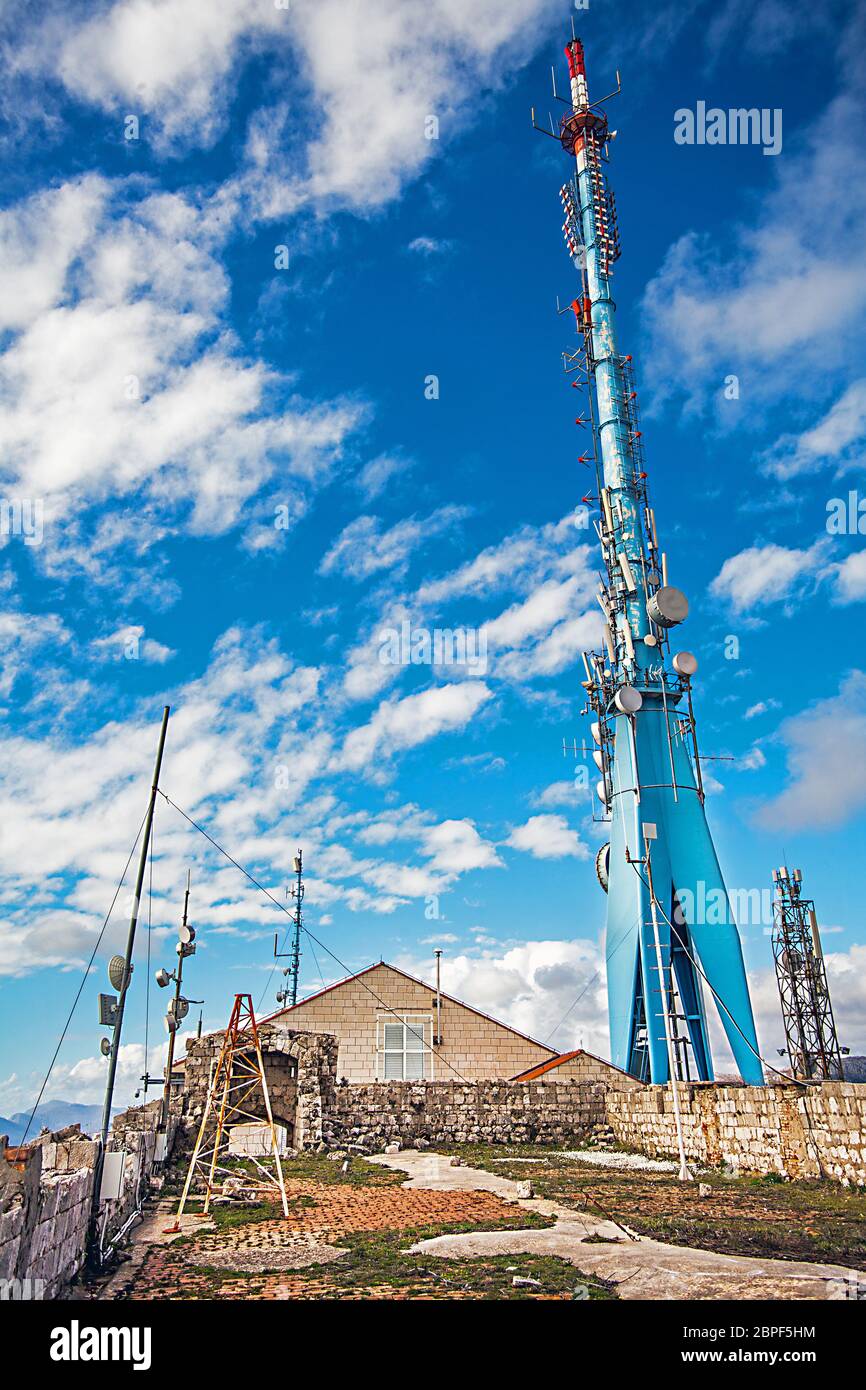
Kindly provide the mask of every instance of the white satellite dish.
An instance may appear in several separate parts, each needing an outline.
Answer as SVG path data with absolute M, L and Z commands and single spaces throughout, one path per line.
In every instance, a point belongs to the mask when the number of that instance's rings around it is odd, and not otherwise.
M 651 621 L 666 629 L 677 625 L 685 620 L 689 611 L 688 601 L 684 593 L 676 587 L 663 585 L 647 601 L 646 610 Z
M 614 702 L 619 710 L 624 714 L 631 715 L 640 710 L 643 704 L 641 693 L 629 685 L 624 685 L 615 693 Z
M 123 991 L 126 976 L 125 963 L 125 958 L 119 955 L 113 955 L 108 964 L 108 975 L 112 985 L 119 993 Z
M 601 846 L 596 856 L 595 865 L 596 871 L 599 882 L 604 891 L 608 892 L 609 880 L 610 843 Z
M 675 669 L 680 675 L 689 677 L 695 674 L 698 668 L 698 662 L 694 654 L 688 651 L 683 651 L 674 655 L 672 663 Z

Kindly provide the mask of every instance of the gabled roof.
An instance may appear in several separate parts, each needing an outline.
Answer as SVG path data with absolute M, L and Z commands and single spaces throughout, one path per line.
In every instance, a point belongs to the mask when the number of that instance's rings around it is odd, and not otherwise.
M 618 1072 L 623 1075 L 629 1074 L 610 1062 L 582 1049 L 575 1049 L 552 1058 L 511 1078 L 510 1081 L 531 1081 L 571 1060 L 583 1056 L 602 1065 Z
M 268 1023 L 291 1014 L 296 1009 L 369 974 L 377 969 L 384 968 L 435 994 L 435 987 L 384 961 L 379 961 L 362 970 L 316 992 L 301 1000 L 295 1005 L 258 1020 L 259 1024 Z M 559 1060 L 551 1048 L 526 1034 L 441 990 L 441 999 L 457 1004 L 478 1016 L 495 1024 L 525 1041 L 529 1042 L 550 1054 L 550 1064 L 554 1064 Z M 375 991 L 370 988 L 370 992 L 376 998 Z

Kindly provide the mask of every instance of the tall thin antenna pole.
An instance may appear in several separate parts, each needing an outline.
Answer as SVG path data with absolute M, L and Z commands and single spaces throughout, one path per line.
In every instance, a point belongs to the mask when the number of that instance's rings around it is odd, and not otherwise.
M 167 1056 L 162 1110 L 160 1123 L 162 1128 L 167 1128 L 170 1114 L 171 1096 L 171 1082 L 177 1027 L 170 1030 Z M 184 947 L 185 943 L 184 937 L 181 936 L 176 979 L 174 1014 L 175 1021 L 179 1020 L 179 1003 L 181 996 L 183 965 L 185 957 Z M 188 870 L 182 921 L 182 928 L 186 929 L 188 921 L 188 908 L 190 892 L 190 870 Z
M 293 924 L 291 946 L 289 952 L 280 952 L 279 947 L 279 934 L 274 935 L 274 960 L 289 958 L 290 965 L 282 971 L 287 982 L 276 994 L 277 1004 L 293 1007 L 297 1002 L 301 951 L 300 946 L 300 935 L 302 927 L 302 904 L 304 895 L 302 850 L 299 848 L 293 860 L 293 866 L 297 882 L 290 888 L 286 888 L 286 898 L 291 897 L 295 903 L 295 909 L 291 915 Z
M 99 1198 L 106 1146 L 111 1120 L 111 1113 L 117 1066 L 120 1048 L 125 1002 L 132 974 L 132 961 L 140 902 L 147 862 L 157 793 L 171 706 L 166 705 L 164 709 L 143 835 L 124 960 L 124 973 L 114 1017 L 113 1035 L 101 1124 L 101 1142 L 95 1169 L 93 1194 L 94 1210 L 98 1209 Z
M 292 1007 L 297 1003 L 300 957 L 301 906 L 304 894 L 304 888 L 302 880 L 303 865 L 302 860 L 302 850 L 299 848 L 294 860 L 294 865 L 296 873 L 296 885 L 294 891 L 296 902 L 294 918 L 294 927 L 291 963 L 291 1001 Z

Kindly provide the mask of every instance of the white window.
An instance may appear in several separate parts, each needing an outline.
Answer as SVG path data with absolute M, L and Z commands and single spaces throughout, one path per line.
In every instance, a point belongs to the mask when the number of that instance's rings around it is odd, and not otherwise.
M 429 1079 L 432 1075 L 432 1015 L 425 1016 L 408 1015 L 399 1017 L 380 1017 L 378 1021 L 378 1077 L 383 1080 L 412 1080 Z

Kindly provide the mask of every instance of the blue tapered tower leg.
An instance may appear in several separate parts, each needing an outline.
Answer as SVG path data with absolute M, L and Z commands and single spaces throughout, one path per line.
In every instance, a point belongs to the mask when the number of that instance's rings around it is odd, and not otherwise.
M 603 652 L 585 654 L 587 704 L 594 712 L 595 759 L 601 773 L 598 794 L 612 827 L 603 879 L 608 891 L 606 949 L 612 1059 L 617 1065 L 657 1083 L 669 1080 L 666 1015 L 675 1034 L 678 1066 L 699 1079 L 712 1080 L 713 1072 L 705 1008 L 712 998 L 743 1079 L 759 1085 L 763 1077 L 739 934 L 732 916 L 705 812 L 690 682 L 698 664 L 690 652 L 671 653 L 671 633 L 688 615 L 688 602 L 680 590 L 668 584 L 666 559 L 659 547 L 654 513 L 649 502 L 641 432 L 630 358 L 618 353 L 611 276 L 619 251 L 615 204 L 604 173 L 610 136 L 603 104 L 589 100 L 582 44 L 575 38 L 567 46 L 572 109 L 563 117 L 558 138 L 577 164 L 575 175 L 561 190 L 566 244 L 582 275 L 582 290 L 571 304 L 583 347 L 563 357 L 573 384 L 588 388 L 589 417 L 576 423 L 591 426 L 594 448 L 579 461 L 595 463 L 598 479 L 599 535 L 605 576 L 598 594 L 605 619 Z M 656 951 L 649 886 L 642 867 L 648 826 L 652 831 L 652 868 L 661 968 Z M 703 909 L 707 902 L 726 905 L 710 919 Z

